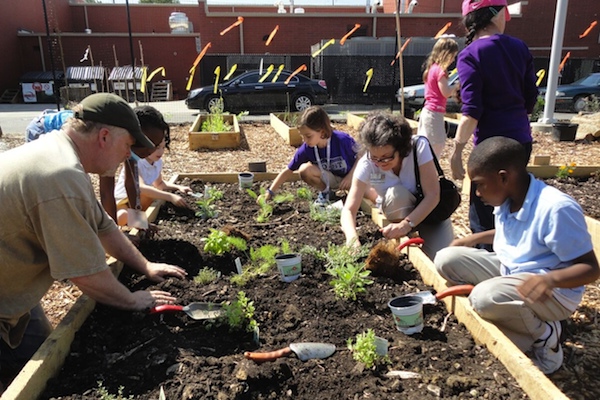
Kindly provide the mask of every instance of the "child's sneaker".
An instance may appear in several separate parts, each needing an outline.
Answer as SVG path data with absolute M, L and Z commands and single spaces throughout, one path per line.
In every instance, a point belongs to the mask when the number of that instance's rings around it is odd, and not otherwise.
M 317 206 L 321 206 L 323 207 L 328 205 L 329 203 L 329 193 L 327 192 L 319 192 L 317 199 L 313 203 Z
M 553 321 L 549 322 L 545 322 L 550 328 L 550 335 L 545 339 L 539 339 L 535 341 L 531 349 L 531 358 L 534 364 L 545 374 L 550 374 L 558 370 L 561 366 L 563 362 L 563 351 L 560 342 L 560 340 L 562 329 L 560 321 Z

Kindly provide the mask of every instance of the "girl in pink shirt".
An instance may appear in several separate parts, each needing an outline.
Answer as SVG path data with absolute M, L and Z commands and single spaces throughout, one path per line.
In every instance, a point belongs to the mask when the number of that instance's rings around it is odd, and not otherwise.
M 445 144 L 446 136 L 444 125 L 444 115 L 446 111 L 447 98 L 455 92 L 455 87 L 449 85 L 447 70 L 455 59 L 458 52 L 458 45 L 456 41 L 450 38 L 441 38 L 435 44 L 425 63 L 424 68 L 423 79 L 425 83 L 425 103 L 420 115 L 419 121 L 418 134 L 427 137 L 433 147 L 436 157 L 439 159 Z

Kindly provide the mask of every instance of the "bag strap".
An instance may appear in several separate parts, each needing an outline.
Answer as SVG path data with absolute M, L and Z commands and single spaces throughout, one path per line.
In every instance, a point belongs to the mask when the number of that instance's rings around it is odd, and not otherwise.
M 417 193 L 421 200 L 424 197 L 421 184 L 420 177 L 419 164 L 418 166 L 417 156 L 416 145 L 419 139 L 421 138 L 426 141 L 429 146 L 433 159 L 435 165 L 438 173 L 438 177 L 444 177 L 444 173 L 441 167 L 429 140 L 423 136 L 417 136 L 414 141 L 413 148 L 414 167 L 416 183 Z

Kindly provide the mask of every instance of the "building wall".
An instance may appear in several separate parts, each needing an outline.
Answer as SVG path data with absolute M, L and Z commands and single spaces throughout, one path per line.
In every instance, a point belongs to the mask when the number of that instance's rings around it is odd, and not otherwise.
M 357 24 L 361 24 L 361 28 L 354 36 L 392 37 L 396 35 L 396 17 L 389 9 L 395 10 L 395 2 L 386 0 L 376 13 L 365 13 L 364 7 L 345 9 L 314 8 L 321 14 L 311 13 L 312 9 L 306 8 L 304 14 L 278 14 L 275 8 L 210 7 L 207 15 L 204 3 L 200 0 L 198 5 L 130 5 L 134 57 L 138 65 L 141 59 L 140 44 L 143 49 L 144 62 L 152 70 L 163 65 L 167 71 L 166 79 L 172 80 L 176 94 L 181 98 L 185 96 L 185 87 L 191 66 L 198 53 L 208 42 L 212 43 L 207 55 L 243 53 L 248 54 L 310 54 L 312 45 L 331 38 L 339 39 Z M 69 4 L 69 0 L 46 0 L 52 34 L 52 43 L 57 67 L 88 64 L 79 62 L 87 46 L 91 47 L 95 65 L 115 66 L 115 55 L 120 65 L 131 64 L 126 6 L 110 4 Z M 12 61 L 0 64 L 0 92 L 9 87 L 18 87 L 18 78 L 22 73 L 42 69 L 42 54 L 46 69 L 50 69 L 49 55 L 46 47 L 44 17 L 38 0 L 21 0 L 8 7 L 5 2 L 0 3 L 0 33 L 4 39 L 0 43 L 0 51 Z M 534 57 L 549 57 L 554 20 L 555 1 L 530 0 L 523 7 L 523 15 L 514 17 L 507 25 L 506 33 L 523 39 L 532 49 Z M 438 15 L 442 0 L 420 0 L 412 14 L 400 14 L 401 33 L 404 38 L 435 35 L 448 21 L 452 23 L 446 33 L 463 36 L 464 28 L 461 23 L 460 1 L 445 0 L 443 4 L 448 15 Z M 583 2 L 570 2 L 564 41 L 565 54 L 570 49 L 572 59 L 598 58 L 600 47 L 598 43 L 598 25 L 585 39 L 577 37 L 599 16 L 595 1 Z M 184 11 L 193 25 L 193 34 L 178 35 L 169 33 L 168 16 L 175 11 Z M 218 33 L 236 21 L 238 16 L 244 16 L 244 23 L 222 36 Z M 279 29 L 270 46 L 265 46 L 265 40 L 277 24 Z M 33 34 L 16 34 L 18 27 L 30 30 Z M 92 30 L 91 34 L 83 33 L 87 27 Z

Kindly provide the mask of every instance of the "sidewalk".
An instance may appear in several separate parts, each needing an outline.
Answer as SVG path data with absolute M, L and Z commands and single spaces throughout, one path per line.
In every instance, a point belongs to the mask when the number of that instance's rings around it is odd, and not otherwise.
M 55 104 L 46 104 L 33 103 L 29 104 L 0 104 L 0 126 L 4 135 L 24 135 L 25 129 L 31 120 L 40 114 L 44 109 L 56 109 Z M 141 103 L 137 105 L 150 105 L 158 109 L 164 116 L 166 121 L 173 124 L 192 123 L 200 112 L 199 110 L 189 110 L 182 99 L 177 101 Z M 322 106 L 334 121 L 345 120 L 347 112 L 354 112 L 365 113 L 371 110 L 378 109 L 389 109 L 389 104 L 364 105 L 358 104 L 327 104 Z M 268 113 L 252 114 L 243 117 L 243 121 L 269 122 L 269 117 Z M 400 105 L 396 104 L 394 110 L 398 110 Z M 131 106 L 136 106 L 132 102 Z

